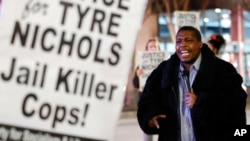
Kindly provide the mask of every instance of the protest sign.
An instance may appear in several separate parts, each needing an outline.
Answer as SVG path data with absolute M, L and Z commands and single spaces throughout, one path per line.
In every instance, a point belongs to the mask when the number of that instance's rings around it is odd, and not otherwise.
M 164 51 L 139 51 L 138 54 L 138 69 L 141 69 L 143 73 L 139 77 L 139 88 L 141 92 L 144 88 L 146 81 L 148 77 L 151 73 L 162 61 L 167 59 L 169 56 L 168 52 Z
M 177 32 L 180 27 L 185 26 L 193 26 L 197 28 L 199 31 L 200 29 L 199 21 L 200 19 L 200 12 L 192 11 L 176 11 L 174 12 L 175 22 L 175 31 Z
M 1 65 L 0 72 L 0 140 L 67 141 L 112 141 L 122 108 L 125 95 L 125 89 L 130 69 L 136 36 L 141 24 L 145 8 L 146 1 L 111 0 L 9 0 L 5 1 L 3 14 L 1 18 L 0 33 L 0 61 Z
M 3 7 L 5 0 L 0 0 L 0 22 L 1 24 L 2 14 L 2 13 L 4 9 L 4 5 Z

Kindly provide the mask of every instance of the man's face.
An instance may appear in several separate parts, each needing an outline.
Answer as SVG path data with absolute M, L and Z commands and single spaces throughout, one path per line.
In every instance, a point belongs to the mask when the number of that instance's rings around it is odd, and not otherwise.
M 193 64 L 199 55 L 200 52 L 202 47 L 202 42 L 197 40 L 197 38 L 193 32 L 188 30 L 184 31 L 180 31 L 176 36 L 176 52 L 180 60 L 185 64 Z

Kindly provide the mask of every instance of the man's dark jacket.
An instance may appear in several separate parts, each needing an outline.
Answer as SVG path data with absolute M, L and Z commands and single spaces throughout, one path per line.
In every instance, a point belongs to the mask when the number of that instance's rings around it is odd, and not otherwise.
M 216 57 L 204 43 L 201 50 L 202 56 L 201 64 L 195 79 L 192 85 L 193 91 L 197 96 L 197 100 L 191 111 L 191 113 L 196 141 L 229 141 L 233 135 L 231 131 L 232 128 L 244 126 L 246 123 L 246 115 L 245 111 L 247 94 L 242 87 L 242 78 L 231 64 Z M 152 72 L 147 81 L 144 89 L 139 101 L 138 106 L 137 116 L 141 129 L 148 134 L 159 134 L 159 141 L 180 141 L 179 102 L 178 75 L 179 71 L 180 61 L 176 54 L 174 54 L 168 60 L 164 61 Z M 152 128 L 147 124 L 154 115 L 165 114 L 167 118 L 159 120 L 160 129 Z

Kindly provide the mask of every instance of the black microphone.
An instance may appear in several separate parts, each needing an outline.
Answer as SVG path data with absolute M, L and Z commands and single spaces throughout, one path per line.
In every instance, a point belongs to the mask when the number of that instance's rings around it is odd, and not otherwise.
M 188 87 L 188 91 L 191 92 L 191 88 L 189 78 L 189 70 L 184 70 L 181 72 L 183 79 L 184 77 L 184 81 L 185 83 L 187 89 Z

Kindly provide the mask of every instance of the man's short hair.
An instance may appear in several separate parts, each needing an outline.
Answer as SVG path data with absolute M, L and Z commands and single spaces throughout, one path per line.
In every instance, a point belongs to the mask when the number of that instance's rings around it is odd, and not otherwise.
M 192 31 L 195 35 L 198 41 L 201 41 L 202 37 L 201 39 L 201 34 L 199 30 L 196 28 L 192 26 L 183 26 L 181 27 L 180 27 L 177 33 L 177 34 L 181 31 Z

